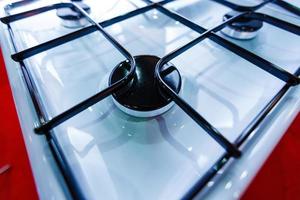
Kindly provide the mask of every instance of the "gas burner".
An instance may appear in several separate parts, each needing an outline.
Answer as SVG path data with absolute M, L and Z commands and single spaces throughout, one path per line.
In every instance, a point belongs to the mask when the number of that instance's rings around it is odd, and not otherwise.
M 89 23 L 85 17 L 81 14 L 75 10 L 71 8 L 59 8 L 61 9 L 57 9 L 57 16 L 61 18 L 63 26 L 64 26 L 68 28 L 77 28 L 82 27 L 88 24 Z M 90 13 L 90 7 L 86 4 L 81 1 L 83 0 L 72 0 L 72 2 L 76 2 L 76 4 L 88 13 Z
M 171 99 L 163 94 L 160 90 L 157 84 L 155 74 L 155 69 L 156 65 L 160 59 L 159 57 L 147 55 L 140 55 L 134 57 L 136 62 L 136 71 L 135 76 L 128 86 L 121 91 L 117 92 L 113 94 L 113 100 L 117 107 L 124 112 L 130 115 L 137 117 L 153 117 L 161 114 L 165 112 L 171 108 L 174 104 Z M 176 92 L 179 93 L 181 86 L 181 77 L 178 70 L 172 65 L 169 63 L 164 66 L 161 72 L 165 82 Z M 114 69 L 109 79 L 109 85 L 111 85 L 124 77 L 129 72 L 130 66 L 129 61 L 124 61 L 118 65 Z
M 262 28 L 263 24 L 264 23 L 260 20 L 252 19 L 248 17 L 244 16 L 240 18 L 231 23 L 229 23 L 226 27 L 221 30 L 222 33 L 232 38 L 242 40 L 246 40 L 254 38 L 258 33 L 258 31 Z M 223 20 L 224 21 L 229 19 L 234 16 L 235 16 L 240 13 L 236 11 L 232 11 L 224 15 Z

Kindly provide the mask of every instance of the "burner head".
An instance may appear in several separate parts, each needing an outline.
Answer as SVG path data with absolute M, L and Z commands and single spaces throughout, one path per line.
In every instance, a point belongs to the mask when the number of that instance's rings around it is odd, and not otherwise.
M 57 10 L 57 16 L 61 18 L 62 20 L 62 25 L 68 28 L 77 28 L 82 27 L 88 24 L 89 23 L 83 15 L 78 12 L 74 9 L 68 8 L 60 8 L 58 9 Z M 82 2 L 80 1 L 82 0 L 71 0 L 74 2 L 84 10 L 88 13 L 90 13 L 90 7 L 86 4 Z
M 171 99 L 171 98 L 164 95 L 159 86 L 155 76 L 155 69 L 156 65 L 160 59 L 155 56 L 141 55 L 134 57 L 136 62 L 136 70 L 135 75 L 133 79 L 128 85 L 128 86 L 117 92 L 112 95 L 114 102 L 119 109 L 128 114 L 137 117 L 151 117 L 159 115 L 165 112 L 171 108 L 174 104 Z M 178 70 L 172 65 L 169 63 L 164 66 L 161 73 L 166 72 L 163 76 L 164 81 L 176 92 L 179 93 L 181 86 L 181 77 Z M 123 61 L 116 67 L 114 69 L 109 79 L 109 86 L 121 79 L 129 73 L 130 67 L 129 61 Z
M 249 18 L 245 16 L 238 19 L 230 23 L 220 31 L 227 36 L 231 37 L 235 39 L 246 40 L 254 38 L 262 27 L 263 26 L 263 22 L 259 20 Z M 223 21 L 227 20 L 236 15 L 239 14 L 237 11 L 232 11 L 224 15 L 223 20 Z

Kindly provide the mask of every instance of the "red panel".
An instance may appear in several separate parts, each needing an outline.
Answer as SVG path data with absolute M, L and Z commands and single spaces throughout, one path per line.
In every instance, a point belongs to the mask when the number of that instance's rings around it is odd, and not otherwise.
M 243 197 L 242 200 L 264 200 L 268 199 L 277 200 L 293 200 L 300 199 L 300 113 L 294 122 L 270 156 L 267 161 L 259 172 L 254 180 L 250 185 Z
M 33 178 L 27 154 L 17 115 L 15 108 L 11 91 L 6 72 L 2 55 L 1 48 L 0 49 L 0 117 L 0 139 L 0 153 L 1 151 L 0 160 L 0 199 L 3 200 L 27 199 L 34 200 L 38 198 Z M 11 166 L 6 170 L 7 165 Z

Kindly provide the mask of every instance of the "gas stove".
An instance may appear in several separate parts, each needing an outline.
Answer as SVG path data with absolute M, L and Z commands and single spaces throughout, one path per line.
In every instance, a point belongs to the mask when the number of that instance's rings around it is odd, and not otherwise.
M 69 1 L 29 0 L 9 3 L 1 1 L 1 43 L 19 117 L 38 192 L 41 199 L 238 199 L 300 110 L 299 68 L 300 22 L 300 1 L 262 0 L 245 1 L 207 0 L 168 0 L 158 1 L 140 0 L 114 1 L 78 0 Z

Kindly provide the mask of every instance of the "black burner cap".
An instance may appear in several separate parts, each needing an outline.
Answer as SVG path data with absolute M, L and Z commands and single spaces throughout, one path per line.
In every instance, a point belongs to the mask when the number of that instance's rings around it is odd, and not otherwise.
M 166 97 L 160 90 L 157 81 L 155 77 L 155 69 L 156 65 L 160 59 L 159 57 L 147 55 L 134 56 L 136 63 L 136 70 L 135 75 L 128 87 L 118 92 L 113 94 L 113 98 L 121 105 L 129 109 L 137 111 L 154 111 L 166 106 L 171 103 L 171 99 Z M 173 66 L 166 64 L 162 70 L 162 73 L 165 72 L 164 79 L 168 86 L 178 93 L 179 93 L 181 85 L 181 77 L 178 70 Z M 110 76 L 109 81 L 109 86 L 121 79 L 129 73 L 130 66 L 128 61 L 123 61 L 115 68 Z
M 78 20 L 84 17 L 81 13 L 78 12 L 74 9 L 70 8 L 61 8 L 57 9 L 57 16 L 61 18 L 61 19 L 68 20 Z M 90 13 L 90 7 L 86 4 L 82 2 L 77 0 L 72 0 L 77 3 L 76 4 L 88 13 Z
M 233 22 L 228 24 L 229 27 L 237 31 L 244 32 L 253 32 L 257 31 L 263 26 L 263 22 L 260 20 L 253 19 L 246 16 L 242 16 L 242 17 L 238 19 L 233 21 Z M 224 21 L 229 19 L 239 14 L 240 13 L 236 11 L 232 11 L 224 15 L 223 20 Z

